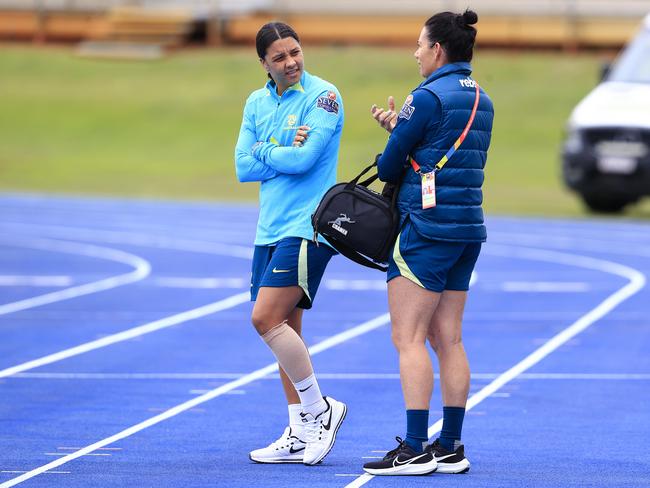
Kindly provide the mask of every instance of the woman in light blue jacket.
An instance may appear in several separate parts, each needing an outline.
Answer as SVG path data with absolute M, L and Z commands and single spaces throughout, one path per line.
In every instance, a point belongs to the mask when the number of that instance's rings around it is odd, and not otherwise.
M 260 208 L 252 269 L 251 298 L 255 302 L 251 322 L 277 358 L 289 411 L 289 425 L 279 439 L 268 446 L 251 452 L 250 459 L 262 463 L 301 463 L 313 465 L 321 461 L 331 449 L 347 410 L 345 404 L 330 397 L 323 397 L 314 373 L 307 348 L 301 336 L 303 310 L 311 307 L 326 265 L 335 253 L 328 245 L 318 245 L 311 241 L 313 234 L 310 217 L 327 189 L 335 183 L 338 152 L 344 116 L 341 96 L 334 85 L 306 72 L 298 35 L 286 24 L 277 22 L 264 25 L 257 34 L 256 45 L 259 59 L 269 78 L 265 86 L 251 94 L 246 103 L 235 155 L 237 177 L 242 182 L 260 181 Z

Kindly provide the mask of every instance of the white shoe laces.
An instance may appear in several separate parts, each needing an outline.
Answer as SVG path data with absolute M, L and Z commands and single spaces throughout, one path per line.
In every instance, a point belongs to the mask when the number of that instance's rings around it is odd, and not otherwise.
M 318 442 L 321 438 L 323 427 L 323 422 L 327 413 L 326 409 L 317 419 L 311 414 L 307 413 L 303 418 L 303 424 L 305 435 L 305 441 L 308 443 Z M 327 408 L 331 410 L 331 407 Z
M 303 424 L 304 428 L 305 436 L 307 443 L 316 442 L 318 439 L 322 426 L 321 421 L 312 418 Z

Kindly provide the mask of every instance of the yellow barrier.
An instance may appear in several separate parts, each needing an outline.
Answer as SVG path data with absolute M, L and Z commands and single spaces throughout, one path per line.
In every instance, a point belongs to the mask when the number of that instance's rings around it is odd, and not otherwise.
M 93 13 L 14 11 L 0 11 L 0 39 L 40 39 L 73 40 L 114 38 L 140 40 L 156 39 L 177 44 L 182 43 L 192 27 L 193 20 L 186 11 L 155 12 L 123 7 L 109 12 Z M 396 45 L 415 45 L 415 39 L 425 18 L 413 16 L 309 15 L 290 15 L 279 18 L 263 14 L 207 21 L 208 42 L 215 44 L 229 44 L 252 43 L 260 25 L 271 20 L 283 20 L 291 24 L 306 42 L 321 43 Z M 478 44 L 484 46 L 561 48 L 606 47 L 620 48 L 636 33 L 642 19 L 623 17 L 607 17 L 511 16 L 483 15 L 478 25 Z
M 477 43 L 486 46 L 558 47 L 563 48 L 588 47 L 621 47 L 635 34 L 642 19 L 618 18 L 578 18 L 543 16 L 528 17 L 514 16 L 482 16 L 477 26 L 478 32 Z M 275 19 L 269 15 L 258 15 L 230 19 L 223 31 L 223 39 L 228 43 L 252 43 L 259 27 L 270 20 L 283 20 L 293 26 L 305 42 L 354 44 L 359 43 L 391 45 L 413 45 L 425 19 L 421 17 L 399 16 L 349 16 L 345 17 L 316 15 L 286 16 L 280 19 Z
M 19 11 L 0 12 L 0 39 L 32 40 L 61 40 L 76 41 L 88 39 L 114 39 L 153 42 L 172 45 L 181 44 L 191 29 L 193 20 L 190 14 L 184 11 L 149 11 L 141 9 L 121 7 L 110 11 L 98 13 Z
M 0 39 L 23 40 L 46 40 L 50 39 L 74 41 L 95 36 L 106 28 L 105 15 L 101 14 L 79 13 L 53 14 L 28 11 L 13 11 L 9 12 L 0 12 Z

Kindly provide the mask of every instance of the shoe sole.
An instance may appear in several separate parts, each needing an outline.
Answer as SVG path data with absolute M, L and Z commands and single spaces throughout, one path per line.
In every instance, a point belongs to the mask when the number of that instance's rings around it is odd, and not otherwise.
M 410 464 L 389 468 L 383 469 L 363 468 L 366 473 L 376 476 L 410 476 L 427 475 L 436 472 L 437 466 L 435 462 L 431 462 L 423 465 L 414 465 Z
M 438 468 L 436 472 L 444 474 L 464 474 L 470 470 L 470 463 L 466 458 L 456 463 L 438 463 Z
M 296 459 L 292 459 L 290 460 L 281 458 L 269 459 L 257 459 L 249 454 L 249 459 L 255 463 L 264 464 L 295 464 L 303 462 L 302 458 Z
M 327 449 L 323 453 L 322 455 L 312 462 L 308 463 L 303 462 L 303 464 L 308 465 L 315 465 L 322 461 L 329 453 L 333 447 L 335 442 L 338 431 L 342 423 L 346 416 L 347 412 L 347 408 L 346 404 L 340 402 L 343 406 L 343 413 L 337 424 L 334 429 L 331 441 Z

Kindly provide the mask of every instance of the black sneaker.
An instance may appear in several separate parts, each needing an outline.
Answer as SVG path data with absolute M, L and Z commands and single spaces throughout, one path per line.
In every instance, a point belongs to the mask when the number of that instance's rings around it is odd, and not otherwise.
M 430 450 L 426 450 L 420 453 L 416 453 L 409 445 L 399 437 L 395 437 L 399 444 L 397 448 L 388 452 L 384 458 L 380 461 L 371 462 L 364 464 L 363 469 L 368 473 L 374 475 L 424 475 L 432 473 L 436 470 L 436 462 Z
M 437 473 L 457 474 L 469 472 L 470 464 L 464 454 L 464 445 L 460 444 L 455 451 L 449 451 L 441 445 L 438 438 L 434 443 L 426 447 L 426 450 L 432 453 L 434 459 L 437 463 Z

